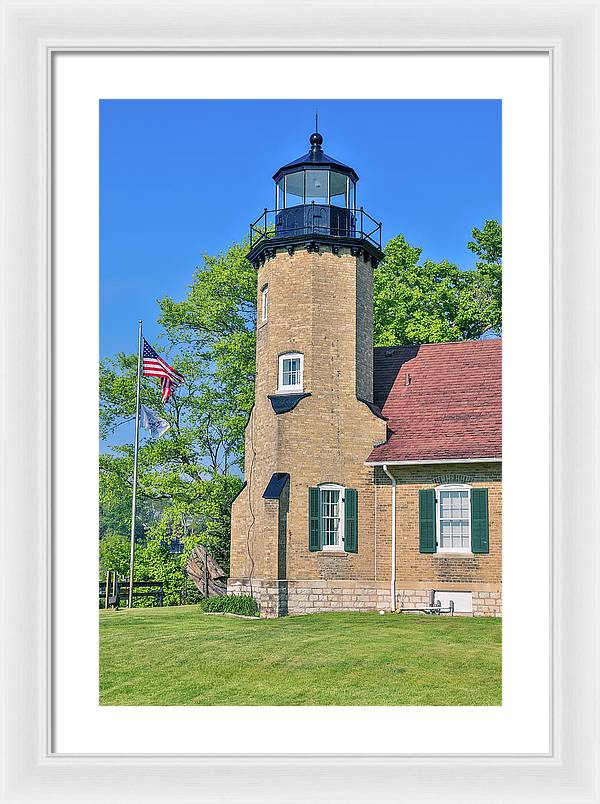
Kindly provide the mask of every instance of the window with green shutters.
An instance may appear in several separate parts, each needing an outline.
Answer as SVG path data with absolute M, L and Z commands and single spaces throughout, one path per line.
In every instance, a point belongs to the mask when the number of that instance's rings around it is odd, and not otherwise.
M 347 552 L 358 553 L 358 497 L 356 489 L 346 488 L 345 492 L 344 509 L 345 514 L 344 521 L 344 547 Z
M 446 486 L 437 489 L 437 522 L 438 526 L 437 547 L 440 552 L 470 552 L 470 488 L 465 486 Z
M 437 545 L 436 540 L 436 496 L 435 489 L 423 489 L 419 491 L 419 550 L 423 553 L 435 553 Z
M 320 492 L 319 488 L 309 488 L 309 551 L 320 551 L 322 542 L 321 531 L 320 504 Z
M 489 529 L 488 488 L 474 488 L 464 485 L 447 485 L 432 489 L 423 489 L 419 491 L 419 550 L 423 553 L 489 553 Z
M 471 491 L 471 549 L 473 553 L 489 553 L 489 522 L 488 499 L 488 489 L 484 488 L 473 488 Z
M 348 552 L 358 552 L 358 496 L 356 490 L 345 488 L 336 484 L 324 484 L 318 487 L 309 487 L 308 502 L 308 509 L 309 528 L 308 538 L 310 551 L 344 550 Z

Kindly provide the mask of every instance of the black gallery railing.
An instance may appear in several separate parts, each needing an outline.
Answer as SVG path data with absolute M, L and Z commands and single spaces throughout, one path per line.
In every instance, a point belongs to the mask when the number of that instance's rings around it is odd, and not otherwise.
M 313 203 L 277 210 L 265 209 L 255 222 L 250 225 L 250 247 L 253 248 L 262 241 L 279 238 L 314 236 L 324 236 L 365 240 L 381 250 L 382 236 L 382 224 L 377 221 L 362 208 L 350 209 Z

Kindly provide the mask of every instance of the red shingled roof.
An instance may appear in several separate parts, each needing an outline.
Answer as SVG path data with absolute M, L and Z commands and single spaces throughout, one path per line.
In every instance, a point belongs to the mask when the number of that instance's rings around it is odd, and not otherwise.
M 385 444 L 375 447 L 367 461 L 425 461 L 449 459 L 501 458 L 501 339 L 491 339 L 415 346 L 379 347 L 374 349 L 374 401 L 388 421 L 389 437 Z

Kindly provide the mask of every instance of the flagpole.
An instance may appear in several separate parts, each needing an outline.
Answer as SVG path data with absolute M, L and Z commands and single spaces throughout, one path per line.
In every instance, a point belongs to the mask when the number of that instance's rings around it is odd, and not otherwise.
M 130 545 L 129 583 L 128 598 L 128 608 L 132 609 L 133 581 L 134 565 L 136 512 L 137 492 L 138 457 L 139 437 L 140 392 L 141 380 L 142 354 L 142 320 L 139 321 L 138 345 L 138 357 L 137 378 L 136 401 L 135 430 L 133 487 Z

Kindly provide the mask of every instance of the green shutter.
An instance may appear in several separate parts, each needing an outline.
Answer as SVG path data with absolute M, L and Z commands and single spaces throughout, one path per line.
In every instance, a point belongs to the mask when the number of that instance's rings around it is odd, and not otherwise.
M 471 549 L 473 553 L 489 553 L 489 531 L 488 508 L 488 490 L 485 488 L 473 488 L 471 491 Z
M 311 487 L 309 490 L 309 551 L 317 551 L 321 549 L 321 528 L 320 505 L 320 492 L 319 488 Z
M 347 488 L 344 494 L 345 499 L 344 508 L 345 513 L 344 520 L 344 548 L 347 552 L 358 553 L 358 519 L 357 492 L 355 489 Z
M 419 491 L 419 549 L 421 553 L 436 553 L 436 498 L 434 489 L 423 489 Z

